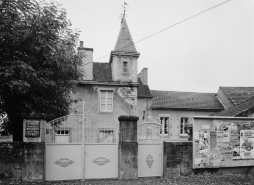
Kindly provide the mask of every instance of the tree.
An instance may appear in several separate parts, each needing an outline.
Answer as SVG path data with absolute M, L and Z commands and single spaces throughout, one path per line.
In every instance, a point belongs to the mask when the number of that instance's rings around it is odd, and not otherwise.
M 81 57 L 76 50 L 76 46 L 79 34 L 70 28 L 71 24 L 67 19 L 65 9 L 62 9 L 60 5 L 55 2 L 48 3 L 44 1 L 28 0 L 4 0 L 4 6 L 0 11 L 0 116 L 6 115 L 3 126 L 5 134 L 10 133 L 14 133 L 21 119 L 22 114 L 44 113 L 50 119 L 65 115 L 69 113 L 69 105 L 74 101 L 71 96 L 71 92 L 76 90 L 70 80 L 78 80 L 82 75 L 80 68 L 81 64 Z

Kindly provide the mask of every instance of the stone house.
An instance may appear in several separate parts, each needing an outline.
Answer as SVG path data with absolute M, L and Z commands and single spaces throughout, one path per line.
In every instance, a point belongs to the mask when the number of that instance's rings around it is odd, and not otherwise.
M 241 88 L 231 87 L 220 87 L 217 93 L 180 92 L 170 91 L 150 90 L 148 83 L 148 69 L 144 68 L 137 76 L 137 65 L 140 54 L 136 49 L 129 30 L 125 17 L 123 17 L 119 34 L 115 46 L 110 55 L 109 62 L 103 63 L 93 62 L 93 49 L 84 47 L 81 40 L 78 52 L 84 52 L 86 56 L 83 60 L 83 64 L 84 76 L 82 80 L 76 81 L 77 91 L 73 96 L 81 100 L 72 106 L 73 113 L 90 113 L 101 116 L 118 123 L 118 117 L 122 115 L 134 115 L 139 117 L 138 123 L 149 122 L 156 122 L 163 125 L 163 132 L 160 129 L 160 133 L 164 133 L 165 140 L 174 141 L 183 141 L 189 139 L 188 130 L 183 129 L 185 126 L 193 123 L 193 116 L 226 115 L 227 112 L 234 112 L 232 108 L 244 102 L 249 105 L 253 111 L 251 100 L 249 104 L 245 101 L 254 96 L 254 88 L 250 87 Z M 84 102 L 84 111 L 83 108 L 83 100 Z M 251 114 L 250 110 L 247 114 Z M 234 114 L 227 114 L 230 116 Z
M 246 117 L 254 117 L 254 87 L 219 87 L 218 93 L 208 93 L 186 92 L 165 91 L 151 90 L 153 98 L 149 105 L 149 118 L 155 118 L 165 125 L 164 128 L 164 136 L 165 140 L 174 140 L 178 141 L 181 140 L 185 140 L 189 137 L 183 127 L 188 124 L 192 126 L 193 120 L 193 116 L 203 116 Z
M 72 106 L 72 113 L 83 113 L 83 107 L 82 100 L 84 100 L 84 112 L 102 116 L 115 122 L 118 122 L 118 117 L 122 115 L 137 115 L 141 117 L 143 116 L 143 111 L 147 111 L 146 98 L 152 98 L 149 87 L 144 80 L 147 79 L 147 69 L 143 69 L 139 76 L 137 74 L 137 65 L 140 54 L 136 49 L 133 41 L 125 18 L 123 17 L 119 34 L 115 46 L 114 50 L 111 51 L 109 62 L 103 63 L 93 62 L 93 49 L 83 47 L 83 43 L 81 40 L 78 50 L 86 55 L 83 59 L 83 66 L 84 76 L 82 80 L 73 82 L 77 85 L 77 91 L 72 95 L 80 100 Z M 138 107 L 142 103 L 145 110 L 140 111 Z M 144 84 L 141 83 L 143 78 Z
M 164 139 L 170 141 L 179 141 L 188 140 L 189 136 L 188 131 L 183 128 L 188 124 L 193 124 L 193 116 L 206 116 L 217 113 L 225 109 L 224 108 L 218 99 L 216 93 L 206 93 L 188 92 L 166 91 L 152 90 L 153 99 L 151 104 L 149 107 L 149 118 L 156 119 L 160 121 L 160 123 L 164 125 Z

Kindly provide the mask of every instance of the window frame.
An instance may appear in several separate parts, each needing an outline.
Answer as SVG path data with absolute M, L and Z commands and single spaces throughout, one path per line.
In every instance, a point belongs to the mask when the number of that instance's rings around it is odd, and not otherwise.
M 70 143 L 71 136 L 70 138 L 71 135 L 70 133 L 71 131 L 71 129 L 69 128 L 56 128 L 58 129 L 54 129 L 54 142 L 57 143 Z M 58 135 L 59 137 L 62 136 L 68 136 L 68 142 L 56 142 L 56 138 Z M 62 134 L 60 133 L 61 134 L 56 133 L 59 131 L 65 131 L 63 132 L 68 131 L 68 134 L 64 134 L 66 133 Z
M 114 109 L 114 89 L 112 88 L 98 88 L 98 98 L 99 106 L 98 104 L 99 108 L 99 112 L 102 113 L 112 113 Z M 102 110 L 102 106 L 101 108 L 102 102 L 101 93 L 102 91 L 106 91 L 106 99 L 105 97 L 106 101 L 106 105 L 105 103 L 106 107 L 106 110 Z M 108 106 L 109 104 L 107 103 L 108 99 L 107 96 L 107 92 L 112 92 L 112 110 L 108 110 Z
M 162 120 L 160 119 L 165 119 L 166 117 L 167 121 L 167 133 L 165 135 L 165 127 L 166 129 L 165 124 L 166 122 L 164 122 L 164 137 L 167 136 L 165 137 L 170 137 L 171 135 L 170 131 L 171 125 L 170 126 L 171 115 L 169 114 L 159 114 L 159 120 L 161 125 L 160 132 L 161 137 L 162 135 Z
M 122 75 L 129 75 L 130 74 L 129 71 L 129 61 L 124 60 L 123 62 L 122 60 L 122 67 L 121 72 L 122 70 Z M 126 67 L 125 65 L 126 63 Z M 125 72 L 125 70 L 126 70 L 126 71 Z
M 116 139 L 115 130 L 114 128 L 98 128 L 98 143 L 105 143 L 112 144 L 116 143 Z M 105 132 L 110 132 L 114 133 L 112 134 L 113 138 L 113 141 L 111 142 L 102 142 L 102 141 L 100 137 L 100 132 L 104 132 L 105 135 Z
M 127 61 L 123 61 L 123 71 L 121 72 L 125 73 L 128 73 L 128 62 Z M 126 63 L 126 67 L 125 65 Z
M 182 115 L 180 118 L 180 128 L 179 126 L 180 131 L 179 129 L 180 136 L 185 136 L 183 137 L 188 136 L 189 136 L 186 132 L 184 128 L 186 126 L 184 125 L 190 123 L 190 117 L 186 115 Z M 187 118 L 187 122 L 183 121 L 182 123 L 182 120 L 186 120 Z

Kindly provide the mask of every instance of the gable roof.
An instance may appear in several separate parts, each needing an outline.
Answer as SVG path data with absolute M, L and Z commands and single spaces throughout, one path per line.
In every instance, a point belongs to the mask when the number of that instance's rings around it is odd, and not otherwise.
M 110 63 L 103 63 L 93 62 L 93 79 L 94 81 L 107 82 L 113 81 L 112 78 L 111 66 Z
M 254 87 L 220 87 L 220 88 L 225 94 L 232 103 L 233 105 L 237 105 L 242 103 L 247 100 L 248 100 L 253 97 L 254 97 Z
M 116 44 L 114 50 L 114 51 L 123 52 L 132 52 L 137 53 L 137 51 L 136 49 L 130 33 L 127 23 L 125 19 L 126 18 L 123 18 L 121 24 L 120 32 L 119 33 Z
M 140 85 L 137 89 L 137 97 L 140 98 L 153 98 L 153 96 L 150 89 L 148 85 L 143 85 L 142 80 L 138 77 L 137 81 Z
M 220 111 L 225 109 L 217 98 L 215 93 L 206 93 L 186 92 L 165 91 L 151 90 L 152 94 L 154 98 L 152 103 L 151 108 L 168 109 L 186 109 L 199 110 L 203 110 Z
M 218 113 L 213 115 L 214 116 L 230 116 L 234 117 L 238 116 L 241 117 L 241 116 L 245 117 L 253 113 L 254 113 L 254 97 L 252 97 L 252 98 L 242 103 L 229 108 L 222 111 Z

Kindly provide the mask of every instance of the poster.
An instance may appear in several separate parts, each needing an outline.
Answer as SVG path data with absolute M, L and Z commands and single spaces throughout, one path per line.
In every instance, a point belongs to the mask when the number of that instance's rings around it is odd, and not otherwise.
M 223 167 L 246 166 L 254 166 L 254 118 L 220 118 L 214 119 L 213 117 L 209 117 L 209 122 L 206 117 L 205 119 L 202 117 L 194 117 L 194 122 L 193 131 L 194 135 L 193 140 L 193 168 L 216 168 Z M 205 127 L 203 123 L 203 122 L 205 122 Z
M 25 136 L 26 137 L 40 137 L 40 121 L 38 120 L 26 120 Z
M 254 141 L 254 130 L 241 130 L 240 133 L 240 157 L 243 158 L 254 158 L 254 147 L 253 149 Z

